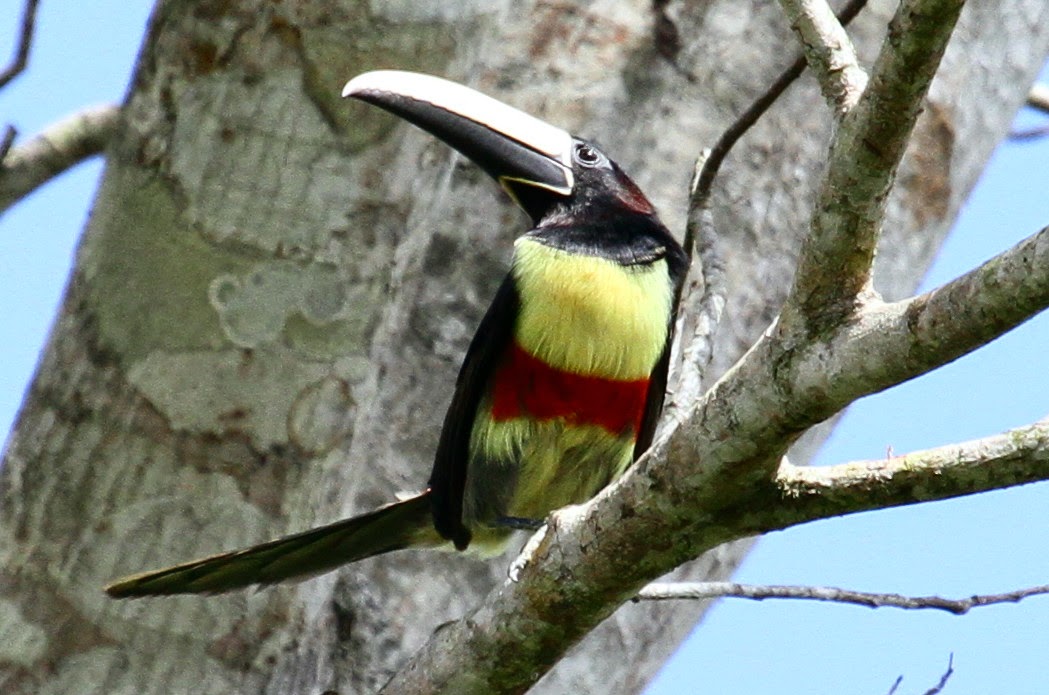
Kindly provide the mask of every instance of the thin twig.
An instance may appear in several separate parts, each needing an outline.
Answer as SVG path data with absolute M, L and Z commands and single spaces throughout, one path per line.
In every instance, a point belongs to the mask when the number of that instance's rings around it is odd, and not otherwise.
M 953 652 L 949 657 L 949 663 L 946 671 L 941 677 L 937 685 L 925 692 L 924 695 L 937 695 L 942 692 L 953 672 Z M 903 675 L 899 675 L 896 679 L 894 683 L 886 695 L 894 695 L 903 680 Z
M 12 146 L 17 135 L 17 130 L 14 126 L 9 124 L 5 127 L 3 136 L 0 139 L 0 166 L 2 166 L 8 153 Z
M 941 677 L 937 685 L 926 691 L 925 695 L 937 695 L 942 692 L 953 672 L 953 652 L 949 657 L 949 661 L 947 669 Z
M 25 69 L 27 64 L 34 32 L 36 16 L 40 0 L 26 0 L 23 11 L 19 40 L 15 54 L 9 64 L 0 74 L 0 89 L 5 86 Z
M 779 0 L 802 44 L 807 63 L 819 83 L 823 94 L 838 118 L 844 116 L 856 103 L 866 87 L 867 75 L 860 65 L 853 46 L 843 26 L 825 0 Z
M 695 403 L 700 394 L 702 373 L 713 357 L 714 335 L 719 324 L 725 306 L 728 289 L 727 273 L 722 255 L 719 249 L 719 239 L 710 209 L 705 207 L 695 211 L 700 217 L 696 224 L 700 232 L 697 238 L 697 250 L 704 286 L 700 299 L 689 315 L 694 326 L 689 340 L 683 343 L 682 396 L 684 403 Z M 690 369 L 695 374 L 689 375 Z M 694 382 L 690 386 L 687 381 Z
M 1049 126 L 1042 126 L 1038 127 L 1009 132 L 1008 139 L 1011 141 L 1019 142 L 1039 139 L 1049 135 Z
M 91 156 L 100 153 L 115 133 L 119 123 L 119 108 L 113 104 L 88 108 L 50 126 L 27 142 L 11 148 L 0 162 L 0 214 L 28 194 L 52 178 Z
M 815 586 L 755 585 L 730 582 L 667 582 L 650 584 L 639 591 L 633 601 L 692 600 L 706 600 L 718 598 L 742 598 L 752 600 L 783 599 L 806 600 L 849 604 L 873 608 L 890 607 L 909 610 L 936 609 L 959 615 L 964 614 L 977 607 L 1006 603 L 1016 603 L 1028 597 L 1049 594 L 1049 585 L 1045 585 L 991 595 L 976 595 L 963 599 L 947 599 L 937 596 L 915 597 L 892 593 L 879 593 L 855 591 L 835 587 Z

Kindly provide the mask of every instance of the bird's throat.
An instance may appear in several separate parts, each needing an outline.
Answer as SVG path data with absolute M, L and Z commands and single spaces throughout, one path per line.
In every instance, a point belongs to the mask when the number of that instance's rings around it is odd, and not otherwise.
M 528 237 L 523 237 L 516 242 L 512 271 L 521 306 L 515 329 L 516 342 L 524 351 L 555 368 L 575 374 L 629 381 L 648 378 L 665 345 L 672 297 L 672 288 L 665 259 L 648 264 L 627 266 L 605 258 L 553 248 Z

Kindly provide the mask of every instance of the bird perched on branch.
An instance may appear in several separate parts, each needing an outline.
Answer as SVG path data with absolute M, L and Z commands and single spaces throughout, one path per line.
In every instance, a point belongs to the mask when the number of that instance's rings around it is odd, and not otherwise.
M 346 84 L 343 94 L 378 106 L 426 130 L 469 158 L 494 178 L 531 219 L 534 227 L 516 240 L 510 268 L 467 351 L 444 422 L 427 491 L 419 495 L 343 521 L 255 546 L 121 579 L 105 588 L 110 597 L 217 592 L 318 574 L 370 556 L 411 547 L 442 547 L 492 554 L 504 548 L 515 529 L 535 529 L 552 509 L 588 500 L 623 473 L 650 445 L 664 398 L 677 293 L 688 263 L 685 253 L 658 218 L 651 203 L 621 169 L 593 144 L 464 86 L 424 74 L 378 70 L 361 75 Z

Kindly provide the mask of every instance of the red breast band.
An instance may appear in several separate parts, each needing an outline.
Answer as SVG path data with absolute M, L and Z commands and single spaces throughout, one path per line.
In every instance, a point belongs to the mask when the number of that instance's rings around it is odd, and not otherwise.
M 649 379 L 621 380 L 581 375 L 560 370 L 533 356 L 514 342 L 497 370 L 494 383 L 491 416 L 496 422 L 529 416 L 540 421 L 561 418 L 575 425 L 596 425 L 618 435 L 631 427 L 635 436 L 640 427 L 648 391 Z

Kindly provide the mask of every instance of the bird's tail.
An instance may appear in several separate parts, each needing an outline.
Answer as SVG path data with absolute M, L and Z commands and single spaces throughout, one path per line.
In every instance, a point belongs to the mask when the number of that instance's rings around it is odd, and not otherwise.
M 330 571 L 342 565 L 391 551 L 411 547 L 434 547 L 447 543 L 433 530 L 428 492 L 386 506 L 369 513 L 251 547 L 192 561 L 167 568 L 133 575 L 119 580 L 104 588 L 109 597 L 119 598 L 192 593 L 219 593 L 256 584 L 271 584 L 290 579 L 300 579 Z

